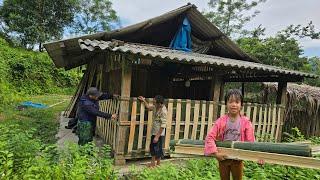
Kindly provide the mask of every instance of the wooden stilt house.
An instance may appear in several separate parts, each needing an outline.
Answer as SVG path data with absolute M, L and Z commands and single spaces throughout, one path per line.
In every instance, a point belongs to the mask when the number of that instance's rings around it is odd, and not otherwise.
M 76 93 L 67 110 L 66 116 L 74 116 L 78 98 L 91 86 L 95 86 L 104 91 L 120 94 L 122 98 L 118 101 L 112 100 L 101 102 L 101 107 L 103 111 L 120 114 L 117 122 L 106 121 L 99 118 L 96 131 L 106 142 L 112 146 L 117 164 L 122 164 L 127 159 L 137 158 L 149 156 L 149 146 L 151 134 L 152 112 L 146 111 L 144 105 L 139 102 L 136 97 L 140 95 L 150 98 L 148 102 L 152 102 L 151 98 L 158 94 L 163 95 L 166 99 L 166 104 L 168 111 L 167 124 L 164 147 L 167 154 L 169 153 L 169 144 L 171 140 L 184 139 L 198 139 L 203 140 L 217 117 L 227 112 L 223 100 L 223 93 L 224 84 L 228 82 L 278 82 L 277 104 L 263 104 L 245 103 L 243 111 L 251 119 L 257 135 L 261 140 L 268 141 L 274 140 L 279 141 L 283 124 L 285 97 L 287 82 L 298 82 L 306 78 L 314 78 L 314 75 L 284 69 L 262 64 L 257 60 L 249 56 L 200 13 L 194 5 L 189 4 L 152 19 L 121 29 L 109 32 L 104 32 L 45 44 L 46 49 L 57 67 L 68 69 L 87 64 L 85 73 Z M 186 52 L 169 48 L 171 42 L 181 27 L 182 23 L 186 17 L 190 23 L 191 27 L 192 52 Z

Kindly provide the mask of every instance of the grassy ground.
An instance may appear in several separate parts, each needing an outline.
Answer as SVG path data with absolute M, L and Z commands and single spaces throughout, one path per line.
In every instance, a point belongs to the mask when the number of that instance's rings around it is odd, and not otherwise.
M 0 114 L 1 120 L 0 118 L 0 123 L 7 124 L 14 124 L 18 125 L 23 129 L 27 130 L 31 128 L 36 130 L 37 134 L 44 143 L 55 143 L 55 136 L 58 130 L 59 123 L 57 118 L 59 113 L 64 110 L 69 102 L 70 96 L 64 95 L 53 95 L 44 95 L 28 97 L 23 98 L 27 101 L 31 101 L 37 103 L 42 103 L 48 106 L 64 101 L 64 102 L 55 106 L 49 108 L 43 109 L 39 109 L 29 108 L 25 110 L 21 111 L 17 110 L 16 107 L 11 106 L 4 109 L 4 112 Z

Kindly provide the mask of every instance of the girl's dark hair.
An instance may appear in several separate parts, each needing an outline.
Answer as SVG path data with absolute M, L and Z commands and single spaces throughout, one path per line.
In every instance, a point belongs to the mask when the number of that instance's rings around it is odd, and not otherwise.
M 241 101 L 241 105 L 243 105 L 243 96 L 240 90 L 238 89 L 231 89 L 226 93 L 225 98 L 225 103 L 226 105 L 230 97 L 232 97 L 232 96 Z
M 163 96 L 159 95 L 156 95 L 154 99 L 155 99 L 156 103 L 160 104 L 164 104 L 164 100 Z

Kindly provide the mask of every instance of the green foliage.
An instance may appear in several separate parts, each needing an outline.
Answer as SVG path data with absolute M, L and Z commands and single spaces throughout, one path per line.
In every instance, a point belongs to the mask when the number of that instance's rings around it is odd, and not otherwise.
M 182 179 L 180 180 L 189 179 L 211 179 L 216 180 L 220 179 L 217 160 L 213 159 L 207 158 L 205 159 L 195 159 L 187 161 L 186 164 L 182 165 L 165 164 L 157 168 L 153 169 L 145 169 L 140 172 L 132 168 L 129 179 L 154 179 L 158 180 L 165 179 Z M 266 164 L 262 166 L 254 162 L 244 161 L 244 179 L 251 179 L 255 180 L 264 179 L 273 179 L 277 180 L 288 179 L 320 179 L 320 172 L 314 169 L 298 168 L 285 166 L 275 165 Z
M 66 104 L 57 106 L 50 109 L 35 109 L 37 110 L 30 109 L 20 112 L 6 112 L 12 116 L 8 116 L 5 120 L 0 121 L 0 179 L 116 179 L 117 173 L 113 168 L 110 156 L 111 147 L 106 146 L 100 150 L 92 144 L 81 146 L 71 143 L 67 145 L 65 149 L 59 149 L 53 144 L 57 141 L 54 137 L 57 132 L 58 122 L 55 120 L 57 113 L 64 109 Z M 46 100 L 52 101 L 48 97 Z
M 317 32 L 313 23 L 310 21 L 307 26 L 304 26 L 304 28 L 301 24 L 295 25 L 291 25 L 289 26 L 285 29 L 280 32 L 283 35 L 289 38 L 289 37 L 293 37 L 304 38 L 308 37 L 312 39 L 320 39 L 320 32 Z
M 55 68 L 47 53 L 42 53 L 24 50 L 24 49 L 10 47 L 6 41 L 0 38 L 0 49 L 1 47 L 0 56 L 0 108 L 16 101 L 20 101 L 22 96 L 34 94 L 55 93 L 59 93 L 63 91 L 63 89 L 71 89 L 77 86 L 82 74 L 75 70 L 66 71 L 62 69 Z
M 294 128 L 293 129 L 292 127 L 291 132 L 285 132 L 283 133 L 284 137 L 284 142 L 288 142 L 303 141 L 305 140 L 305 138 L 303 134 L 301 132 L 297 127 Z
M 242 33 L 244 24 L 248 22 L 258 14 L 259 14 L 259 11 L 254 11 L 252 15 L 248 15 L 248 11 L 255 7 L 259 4 L 266 1 L 267 0 L 259 0 L 247 2 L 247 0 L 210 0 L 208 4 L 210 8 L 209 12 L 204 12 L 204 14 L 211 22 L 219 27 L 219 29 L 227 35 L 230 36 L 234 35 L 238 33 Z
M 39 44 L 39 50 L 43 49 L 42 48 L 41 44 L 48 40 L 56 39 L 57 38 L 61 38 L 63 31 L 64 27 L 72 23 L 74 15 L 74 10 L 77 0 L 57 0 L 53 1 L 37 0 L 4 0 L 3 4 L 0 8 L 0 14 L 2 22 L 2 29 L 5 33 L 9 33 L 11 39 L 15 39 L 20 46 L 31 48 L 36 44 Z
M 312 143 L 315 144 L 319 145 L 320 143 L 320 137 L 312 136 L 314 137 L 310 137 L 309 140 L 311 140 Z
M 76 7 L 76 13 L 72 27 L 72 28 L 71 32 L 75 34 L 88 34 L 95 33 L 99 31 L 108 31 L 112 28 L 112 23 L 116 23 L 118 22 L 118 18 L 116 14 L 115 10 L 112 9 L 112 2 L 109 0 L 78 0 L 78 4 Z
M 265 64 L 277 66 L 284 67 L 295 70 L 300 70 L 304 69 L 307 70 L 308 62 L 306 58 L 302 58 L 298 57 L 302 54 L 302 50 L 299 46 L 298 41 L 292 38 L 288 39 L 283 36 L 275 36 L 277 37 L 272 37 L 264 39 L 254 38 L 242 38 L 237 41 L 241 48 L 246 52 L 255 57 Z

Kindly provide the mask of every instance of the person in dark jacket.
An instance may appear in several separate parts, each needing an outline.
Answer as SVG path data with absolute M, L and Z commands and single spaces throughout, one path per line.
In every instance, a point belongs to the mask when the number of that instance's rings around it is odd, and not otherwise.
M 107 93 L 101 93 L 98 89 L 94 87 L 90 87 L 87 91 L 88 92 L 79 99 L 77 114 L 78 122 L 77 128 L 79 140 L 78 143 L 79 145 L 83 145 L 93 140 L 94 133 L 96 124 L 96 120 L 97 116 L 100 117 L 104 118 L 108 120 L 117 118 L 117 114 L 111 114 L 103 112 L 99 110 L 99 105 L 98 101 L 101 100 L 111 99 L 118 98 L 118 95 L 111 95 Z

